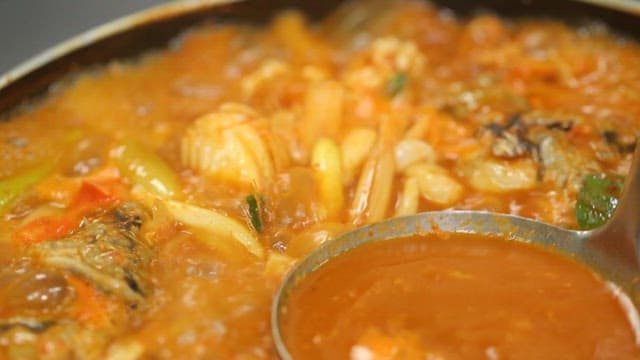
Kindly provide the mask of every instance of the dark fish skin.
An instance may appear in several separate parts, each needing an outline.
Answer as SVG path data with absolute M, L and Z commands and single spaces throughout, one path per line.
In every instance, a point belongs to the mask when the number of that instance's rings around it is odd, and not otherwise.
M 103 291 L 121 298 L 133 305 L 139 305 L 150 290 L 148 269 L 152 254 L 151 248 L 145 243 L 136 238 L 141 226 L 147 215 L 145 211 L 140 205 L 133 203 L 125 203 L 97 217 L 85 219 L 77 230 L 65 238 L 43 242 L 31 247 L 30 251 L 31 255 L 38 259 L 43 265 L 72 272 L 80 276 Z

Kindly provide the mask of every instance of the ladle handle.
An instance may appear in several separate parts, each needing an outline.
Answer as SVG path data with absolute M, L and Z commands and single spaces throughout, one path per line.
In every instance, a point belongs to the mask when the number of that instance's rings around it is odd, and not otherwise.
M 631 165 L 628 175 L 626 177 L 622 194 L 619 202 L 610 220 L 602 227 L 594 231 L 589 237 L 589 241 L 593 244 L 597 246 L 603 251 L 621 261 L 640 269 L 640 254 L 638 251 L 640 247 L 640 143 L 636 143 Z

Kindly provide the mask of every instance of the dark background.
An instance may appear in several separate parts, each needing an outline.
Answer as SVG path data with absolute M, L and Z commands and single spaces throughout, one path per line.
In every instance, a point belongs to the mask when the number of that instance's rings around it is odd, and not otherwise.
M 118 17 L 155 5 L 167 2 L 167 0 L 0 0 L 0 74 L 4 73 L 25 60 L 48 48 L 91 28 L 100 25 Z

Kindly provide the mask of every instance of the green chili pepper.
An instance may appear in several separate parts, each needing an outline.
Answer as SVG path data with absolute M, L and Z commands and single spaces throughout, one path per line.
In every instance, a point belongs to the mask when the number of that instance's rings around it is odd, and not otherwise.
M 612 215 L 618 203 L 618 199 L 622 192 L 624 181 L 623 177 L 616 175 L 609 175 L 602 174 L 598 175 L 589 175 L 585 177 L 582 188 L 578 195 L 576 205 L 576 217 L 579 227 L 583 229 L 591 229 L 602 225 L 607 222 Z
M 25 172 L 0 181 L 0 210 L 3 210 L 10 206 L 16 199 L 30 187 L 34 185 L 43 179 L 52 171 L 55 166 L 55 161 L 48 162 L 49 163 L 37 166 Z
M 148 191 L 156 195 L 168 198 L 176 198 L 180 193 L 180 187 L 178 177 L 165 161 L 153 152 L 146 148 L 141 144 L 132 140 L 125 140 L 116 148 L 115 155 L 116 164 L 121 174 L 135 184 L 140 185 Z

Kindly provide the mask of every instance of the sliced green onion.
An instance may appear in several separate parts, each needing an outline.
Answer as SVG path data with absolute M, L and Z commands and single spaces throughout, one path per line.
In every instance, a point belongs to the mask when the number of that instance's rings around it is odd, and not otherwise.
M 251 222 L 254 228 L 257 232 L 261 232 L 263 228 L 261 217 L 259 204 L 257 199 L 255 195 L 252 194 L 248 196 L 247 195 L 246 199 L 249 209 L 250 216 Z
M 389 96 L 393 97 L 397 95 L 404 90 L 408 79 L 406 73 L 401 72 L 396 74 L 386 83 L 385 91 Z
M 37 166 L 25 172 L 0 181 L 0 210 L 3 210 L 10 206 L 16 199 L 30 187 L 34 185 L 43 179 L 52 171 L 55 166 L 55 160 L 46 164 Z

